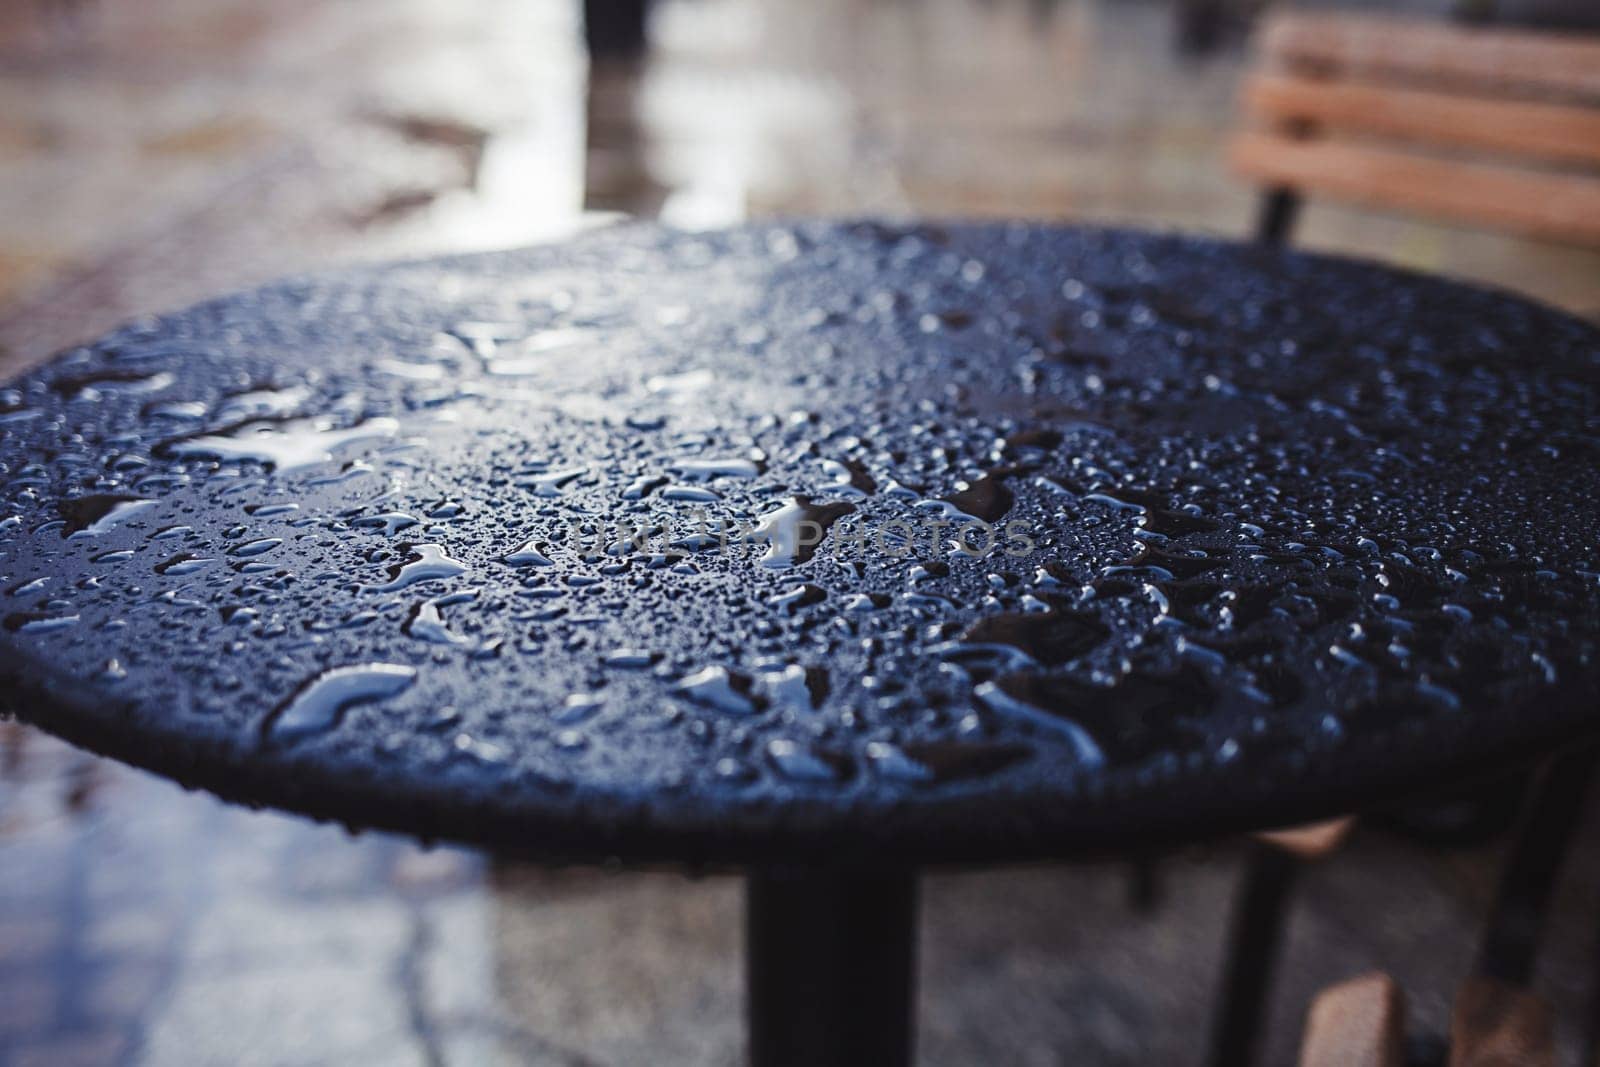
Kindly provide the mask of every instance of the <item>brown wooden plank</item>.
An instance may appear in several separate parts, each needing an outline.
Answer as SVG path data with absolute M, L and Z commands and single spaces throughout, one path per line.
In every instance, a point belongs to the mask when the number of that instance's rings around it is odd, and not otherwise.
M 1488 978 L 1475 976 L 1463 983 L 1452 1006 L 1450 1067 L 1553 1067 L 1555 1056 L 1552 1015 L 1547 1004 L 1539 997 Z
M 1290 853 L 1303 861 L 1321 858 L 1336 850 L 1353 827 L 1356 821 L 1354 817 L 1343 817 L 1334 819 L 1272 831 L 1264 831 L 1256 834 L 1257 839 Z
M 1258 74 L 1247 80 L 1244 90 L 1245 107 L 1253 116 L 1275 123 L 1297 120 L 1337 130 L 1361 131 L 1382 136 L 1566 163 L 1600 163 L 1600 108 L 1496 99 L 1405 88 L 1368 85 L 1282 74 Z
M 1403 1064 L 1404 1000 L 1399 986 L 1386 974 L 1375 972 L 1330 987 L 1319 993 L 1309 1010 L 1299 1057 L 1300 1067 L 1399 1067 Z
M 1293 67 L 1314 67 L 1358 75 L 1451 83 L 1490 93 L 1505 91 L 1600 99 L 1600 37 L 1537 32 L 1499 27 L 1468 26 L 1419 19 L 1343 13 L 1283 12 L 1270 16 L 1264 23 L 1260 46 L 1275 62 Z
M 1248 132 L 1235 135 L 1229 155 L 1236 171 L 1267 186 L 1284 186 L 1386 208 L 1442 217 L 1568 244 L 1600 246 L 1600 178 L 1535 172 L 1512 167 L 1432 158 L 1408 152 L 1329 140 L 1298 140 L 1280 135 Z

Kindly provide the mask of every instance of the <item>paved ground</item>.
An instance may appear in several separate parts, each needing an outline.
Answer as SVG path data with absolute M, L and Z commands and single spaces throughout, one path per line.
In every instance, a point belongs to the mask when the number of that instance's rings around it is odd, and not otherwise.
M 584 67 L 573 6 L 558 0 L 277 0 L 41 0 L 0 6 L 0 367 L 6 374 L 124 319 L 295 270 L 362 258 L 524 243 L 628 211 L 699 226 L 776 213 L 1010 215 L 1117 220 L 1243 234 L 1252 197 L 1227 177 L 1217 154 L 1241 60 L 1235 51 L 1202 66 L 1170 63 L 1163 4 L 1005 0 L 662 0 L 649 65 Z M 70 749 L 20 725 L 0 723 L 0 1064 L 719 1064 L 739 1061 L 739 886 L 728 879 L 584 871 L 543 873 L 230 807 Z M 934 877 L 926 884 L 921 1042 L 926 1064 L 1184 1063 L 1197 1060 L 1238 851 L 1227 845 L 1169 862 L 1167 904 L 1151 917 L 1129 911 L 1118 867 L 1049 868 Z M 1270 1062 L 1290 1060 L 1306 998 L 1320 985 L 1380 965 L 1403 979 L 1419 1031 L 1439 1032 L 1493 877 L 1494 850 L 1432 856 L 1367 828 L 1303 882 L 1273 1011 Z M 1600 311 L 1600 255 L 1316 205 L 1306 217 L 1305 243 L 1496 282 L 1585 313 Z M 1600 885 L 1600 808 L 1593 810 L 1539 979 L 1561 1010 L 1569 1059 L 1584 1009 Z

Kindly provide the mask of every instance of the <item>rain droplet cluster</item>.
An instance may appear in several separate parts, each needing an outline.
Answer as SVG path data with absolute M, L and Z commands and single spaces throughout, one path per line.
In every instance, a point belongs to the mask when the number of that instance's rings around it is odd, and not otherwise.
M 297 782 L 284 803 L 336 781 L 351 794 L 401 785 L 440 803 L 589 812 L 623 804 L 637 823 L 699 827 L 807 819 L 889 827 L 951 797 L 1017 808 L 1004 833 L 1043 832 L 1097 806 L 1178 801 L 1182 784 L 1334 777 L 1357 739 L 1487 752 L 1521 729 L 1557 729 L 1594 712 L 1600 578 L 1600 339 L 1588 326 L 1520 301 L 1361 265 L 1169 237 L 1009 225 L 937 228 L 810 224 L 691 235 L 624 227 L 553 248 L 374 269 L 282 284 L 127 327 L 0 390 L 0 667 L 22 712 L 142 762 L 267 770 Z M 1027 552 L 976 551 L 962 533 L 975 521 L 1027 531 Z

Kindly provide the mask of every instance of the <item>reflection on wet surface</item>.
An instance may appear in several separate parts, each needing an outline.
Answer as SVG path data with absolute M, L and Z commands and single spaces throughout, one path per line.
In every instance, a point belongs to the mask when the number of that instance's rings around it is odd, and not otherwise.
M 530 0 L 275 5 L 269 14 L 243 0 L 99 0 L 39 3 L 0 10 L 0 143 L 7 157 L 0 212 L 0 370 L 8 371 L 131 317 L 310 267 L 351 259 L 516 245 L 560 234 L 616 211 L 703 226 L 784 213 L 1121 219 L 1226 234 L 1246 233 L 1254 198 L 1224 170 L 1217 137 L 1230 126 L 1240 54 L 1197 65 L 1172 62 L 1167 5 L 1076 0 L 823 0 L 798 6 L 771 0 L 658 0 L 650 58 L 585 64 L 575 2 Z M 1305 220 L 1305 243 L 1490 280 L 1581 311 L 1595 311 L 1600 255 L 1313 204 Z M 40 18 L 36 12 L 71 7 L 73 19 Z
M 337 828 L 231 807 L 88 755 L 14 724 L 0 722 L 0 1061 L 9 1064 L 216 1064 L 249 1062 L 271 1049 L 274 1062 L 483 1063 L 498 1042 L 517 1040 L 494 1015 L 490 909 L 482 859 L 456 850 L 425 851 L 409 842 L 373 835 L 353 839 Z
M 704 226 L 782 212 L 1125 217 L 1243 233 L 1251 204 L 1213 159 L 1213 136 L 1227 124 L 1236 61 L 1189 69 L 1166 66 L 1164 8 L 1155 4 L 689 0 L 662 3 L 651 59 L 584 69 L 572 4 L 523 0 L 270 5 L 194 0 L 105 1 L 0 11 L 0 151 L 0 370 L 12 370 L 125 318 L 294 270 L 346 259 L 521 244 L 585 224 L 585 212 L 623 211 Z M 730 881 L 489 869 L 473 856 L 233 809 L 0 722 L 0 1063 L 239 1063 L 266 1048 L 299 1063 L 731 1063 L 739 1060 L 738 895 Z M 928 889 L 923 1045 L 928 1063 L 1054 1061 L 1068 1047 L 1099 1063 L 1185 1062 L 1201 1033 L 1232 862 L 1226 854 L 1182 867 L 1177 899 L 1152 920 L 1123 909 L 1117 870 L 1097 867 L 935 879 Z M 1371 836 L 1309 880 L 1277 1003 L 1273 1049 L 1293 1049 L 1300 1009 L 1316 986 L 1376 965 L 1394 970 L 1413 995 L 1418 1023 L 1438 1031 L 1487 887 L 1488 856 L 1430 860 Z M 1595 301 L 1593 256 L 1320 208 L 1307 217 L 1308 241 L 1501 280 L 1578 308 Z M 1579 1019 L 1594 863 L 1579 869 L 1543 979 L 1565 1018 Z M 878 773 L 920 782 L 996 772 L 1016 754 L 994 747 L 883 747 L 867 753 Z M 233 413 L 234 432 L 208 449 L 281 447 L 277 459 L 296 462 L 293 400 L 264 387 Z M 730 707 L 816 700 L 811 679 L 710 671 L 689 695 Z M 1064 653 L 1081 637 L 1069 620 L 1001 617 L 965 641 Z M 1162 566 L 1196 594 L 1174 613 L 1251 612 L 1248 590 L 1225 605 L 1153 545 L 1129 565 Z M 137 516 L 138 500 L 94 501 L 61 535 L 93 537 Z M 504 374 L 524 373 L 560 350 L 500 352 L 491 328 L 463 339 Z M 426 601 L 409 623 L 417 639 L 451 641 L 451 605 Z M 782 775 L 832 774 L 826 755 L 780 749 L 765 755 Z M 178 551 L 184 528 L 172 527 L 167 572 L 231 564 Z M 448 515 L 363 515 L 381 537 Z M 138 377 L 70 384 L 78 396 L 154 388 Z M 1146 530 L 1189 533 L 1177 511 L 1148 516 Z M 689 403 L 710 382 L 672 381 L 658 391 Z M 1014 677 L 993 698 L 1047 703 Z M 71 625 L 66 615 L 8 613 L 22 626 Z M 639 485 L 640 495 L 700 488 L 689 469 L 673 485 Z M 949 503 L 991 509 L 995 498 L 974 485 Z M 192 413 L 171 410 L 172 441 L 193 430 Z M 595 708 L 576 693 L 565 714 L 580 723 Z M 1372 899 L 1394 902 L 1381 930 L 1370 922 Z M 531 569 L 548 545 L 511 549 Z M 0 419 L 27 417 L 0 396 Z M 663 307 L 663 327 L 693 313 Z

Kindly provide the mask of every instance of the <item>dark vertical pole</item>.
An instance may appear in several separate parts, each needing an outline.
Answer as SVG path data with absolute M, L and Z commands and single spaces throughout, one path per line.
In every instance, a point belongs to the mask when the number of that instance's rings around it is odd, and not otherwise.
M 1191 57 L 1201 57 L 1209 55 L 1216 51 L 1221 41 L 1226 12 L 1223 0 L 1180 0 L 1176 6 L 1176 40 L 1177 50 L 1180 55 Z
M 1530 980 L 1547 913 L 1569 845 L 1583 815 L 1583 803 L 1600 751 L 1600 746 L 1587 744 L 1552 759 L 1524 810 L 1517 837 L 1504 864 L 1478 956 L 1477 973 L 1517 987 L 1525 987 Z
M 1274 965 L 1298 861 L 1290 854 L 1269 844 L 1253 843 L 1231 921 L 1222 988 L 1213 1023 L 1209 1063 L 1217 1067 L 1247 1067 L 1254 1063 Z
M 1128 906 L 1139 915 L 1153 915 L 1160 906 L 1162 893 L 1161 859 L 1154 855 L 1139 855 L 1129 862 L 1127 874 L 1127 894 Z
M 634 56 L 643 53 L 646 39 L 647 0 L 584 0 L 585 37 L 591 58 L 600 57 Z
M 1584 1037 L 1584 1052 L 1580 1062 L 1587 1067 L 1600 1067 L 1600 924 L 1597 924 L 1590 978 L 1589 1002 L 1590 1006 Z
M 638 102 L 647 62 L 647 33 L 648 0 L 585 0 L 585 32 L 590 55 L 586 91 L 584 178 L 584 210 L 594 212 L 619 212 L 647 218 L 658 214 L 668 191 L 654 178 L 647 160 L 650 132 L 640 115 Z
M 1276 247 L 1287 244 L 1301 206 L 1301 197 L 1295 190 L 1285 187 L 1276 187 L 1264 190 L 1260 200 L 1256 230 L 1256 240 L 1263 244 Z
M 753 871 L 747 878 L 746 953 L 750 1061 L 754 1067 L 841 1067 L 870 1064 L 874 1067 L 909 1067 L 913 1045 L 916 918 L 916 875 L 910 870 L 875 875 Z

